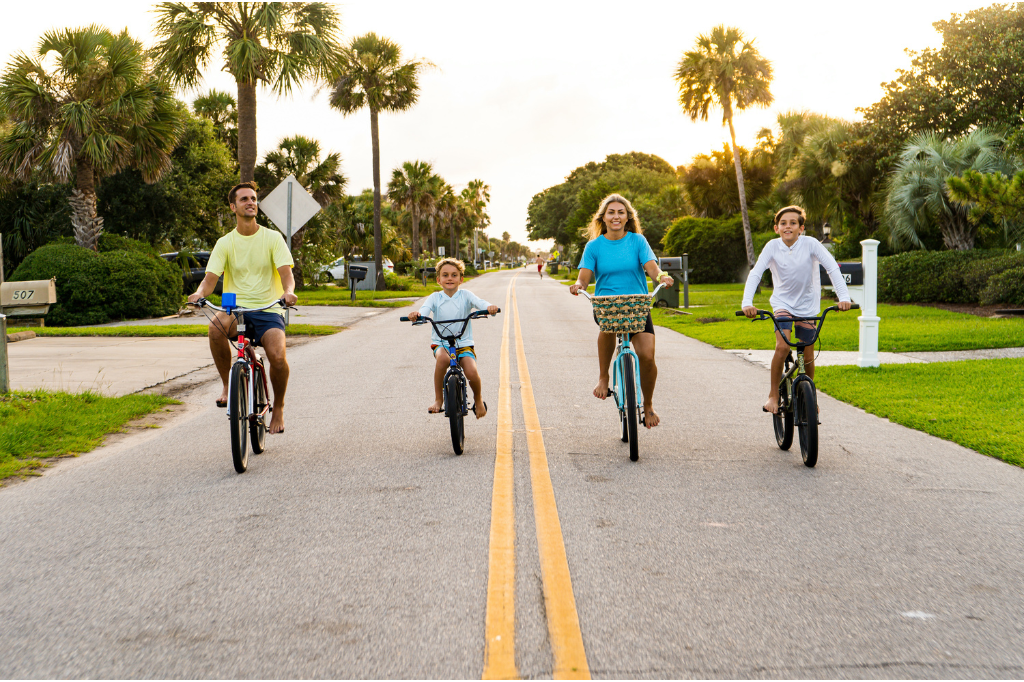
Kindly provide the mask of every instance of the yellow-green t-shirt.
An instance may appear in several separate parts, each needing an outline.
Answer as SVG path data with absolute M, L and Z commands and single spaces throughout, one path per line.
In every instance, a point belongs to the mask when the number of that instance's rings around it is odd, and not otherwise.
M 224 276 L 223 291 L 236 293 L 237 306 L 245 308 L 257 308 L 265 306 L 281 298 L 284 292 L 278 268 L 282 266 L 293 266 L 294 262 L 280 233 L 260 225 L 258 231 L 250 236 L 243 236 L 236 229 L 219 238 L 211 254 L 205 271 Z M 280 305 L 267 310 L 283 314 Z

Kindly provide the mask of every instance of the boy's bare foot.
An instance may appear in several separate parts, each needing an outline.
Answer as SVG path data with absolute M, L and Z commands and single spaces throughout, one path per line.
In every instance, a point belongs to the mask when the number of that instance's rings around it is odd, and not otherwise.
M 477 419 L 483 418 L 487 413 L 487 407 L 485 401 L 475 401 L 472 409 L 475 414 Z
M 272 418 L 268 429 L 270 434 L 274 434 L 283 433 L 285 429 L 284 425 L 283 410 L 283 406 L 276 406 L 272 411 Z
M 776 414 L 778 410 L 778 397 L 773 396 L 769 396 L 769 397 L 763 408 L 764 411 L 774 414 Z
M 644 423 L 647 429 L 650 429 L 660 424 L 660 418 L 651 405 L 644 405 Z
M 599 399 L 605 400 L 608 396 L 608 388 L 609 378 L 599 378 L 599 381 L 592 394 Z
M 443 411 L 443 400 L 436 400 L 428 409 L 428 413 L 435 414 L 439 413 Z

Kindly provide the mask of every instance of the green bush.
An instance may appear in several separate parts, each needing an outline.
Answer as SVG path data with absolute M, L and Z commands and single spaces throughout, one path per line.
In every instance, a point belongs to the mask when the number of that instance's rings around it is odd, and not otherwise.
M 68 326 L 101 324 L 114 319 L 146 318 L 174 313 L 181 299 L 181 274 L 177 267 L 157 257 L 145 255 L 137 250 L 130 251 L 118 250 L 99 253 L 71 244 L 49 244 L 30 253 L 11 277 L 12 281 L 40 280 L 56 278 L 57 300 L 46 317 L 46 324 L 53 326 Z
M 98 242 L 98 250 L 102 253 L 116 251 L 125 251 L 136 252 L 155 257 L 159 256 L 159 252 L 150 244 L 116 234 L 104 232 L 100 236 Z
M 1004 251 L 972 250 L 968 251 L 919 251 L 907 252 L 878 259 L 878 301 L 923 303 L 932 302 L 966 304 L 978 302 L 977 295 L 972 292 L 965 279 L 971 265 L 978 261 L 1006 255 Z
M 741 215 L 720 219 L 698 218 L 686 216 L 673 222 L 662 240 L 665 256 L 680 256 L 687 252 L 689 266 L 692 270 L 690 280 L 693 284 L 730 283 L 740 281 L 748 268 Z M 774 232 L 753 234 L 755 254 L 759 254 L 766 243 L 777 236 Z
M 1010 269 L 1024 267 L 1024 253 L 1016 253 L 1009 255 L 987 258 L 970 263 L 967 267 L 964 274 L 964 282 L 971 294 L 972 300 L 980 300 L 982 294 L 992 277 Z
M 413 284 L 412 280 L 406 277 L 398 275 L 386 270 L 384 272 L 385 286 L 386 290 L 395 291 L 406 291 L 411 289 Z
M 985 288 L 980 295 L 980 304 L 985 305 L 1005 304 L 1024 305 L 1024 266 L 1007 269 L 993 276 L 989 279 Z

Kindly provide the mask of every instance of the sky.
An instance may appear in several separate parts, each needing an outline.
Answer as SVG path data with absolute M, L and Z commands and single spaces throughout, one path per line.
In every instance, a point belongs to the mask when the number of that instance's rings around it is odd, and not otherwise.
M 525 0 L 515 3 L 403 0 L 338 2 L 344 42 L 371 31 L 399 43 L 405 58 L 424 58 L 436 65 L 422 75 L 420 100 L 407 112 L 380 115 L 381 183 L 404 161 L 425 160 L 458 191 L 476 177 L 490 185 L 491 237 L 507 231 L 515 242 L 526 243 L 527 205 L 535 194 L 563 181 L 573 169 L 611 154 L 636 151 L 659 155 L 674 166 L 687 165 L 694 155 L 720 148 L 729 136 L 719 111 L 712 110 L 708 122 L 692 122 L 679 108 L 673 74 L 684 52 L 693 48 L 697 36 L 720 24 L 738 27 L 773 64 L 773 106 L 736 113 L 737 143 L 750 147 L 759 129 L 772 126 L 780 112 L 807 110 L 858 121 L 856 109 L 878 101 L 885 83 L 911 62 L 904 50 L 940 46 L 941 38 L 931 23 L 990 4 L 968 0 L 813 2 L 606 1 Z M 265 88 L 257 94 L 258 148 L 260 158 L 287 136 L 299 134 L 318 139 L 324 152 L 340 152 L 350 194 L 373 186 L 368 110 L 346 117 L 328 107 L 326 94 L 311 84 L 280 100 Z M 51 29 L 97 23 L 116 31 L 125 28 L 148 46 L 154 43 L 152 4 L 131 2 L 44 2 L 5 6 L 5 20 L 0 27 L 0 56 L 5 66 L 18 51 L 34 52 L 43 33 Z M 200 91 L 211 87 L 235 93 L 234 82 L 215 60 Z M 199 92 L 181 92 L 189 103 Z M 530 245 L 547 249 L 547 241 Z

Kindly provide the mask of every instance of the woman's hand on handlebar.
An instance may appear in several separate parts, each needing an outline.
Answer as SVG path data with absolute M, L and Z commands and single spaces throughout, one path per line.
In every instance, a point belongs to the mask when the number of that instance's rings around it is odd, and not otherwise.
M 758 316 L 758 309 L 754 306 L 747 306 L 742 308 L 743 314 L 748 318 L 754 318 Z
M 586 289 L 586 285 L 582 284 L 578 279 L 577 282 L 570 286 L 570 293 L 576 297 L 580 291 Z
M 671 275 L 665 274 L 659 280 L 660 283 L 666 287 L 670 287 L 674 284 L 674 280 Z

